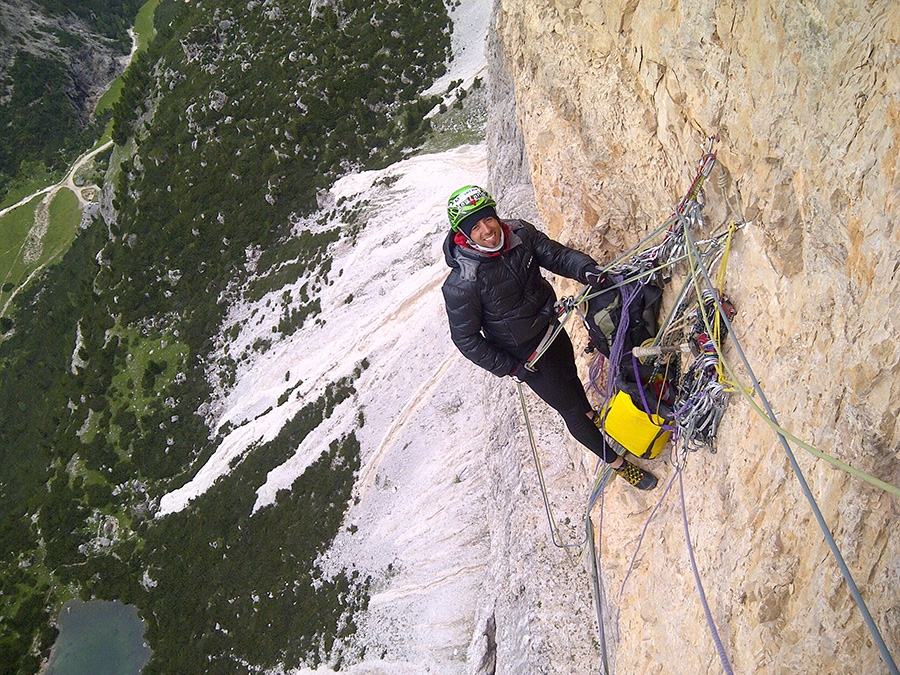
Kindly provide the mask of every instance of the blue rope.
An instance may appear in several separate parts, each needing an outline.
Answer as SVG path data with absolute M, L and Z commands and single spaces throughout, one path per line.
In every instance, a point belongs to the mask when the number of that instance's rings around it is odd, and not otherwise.
M 703 587 L 696 561 L 689 531 L 682 475 L 682 467 L 677 467 L 676 472 L 679 482 L 683 521 L 686 542 L 689 556 L 694 576 L 701 602 L 713 640 L 724 670 L 727 675 L 734 675 L 714 622 Z
M 846 563 L 835 541 L 785 436 L 779 432 L 778 436 L 801 488 L 811 508 L 852 595 L 891 675 L 900 675 L 900 673 L 873 619 Z M 731 337 L 739 357 L 751 380 L 753 388 L 758 395 L 769 418 L 777 425 L 776 417 L 737 338 L 717 295 L 713 293 L 714 298 L 723 323 Z M 685 229 L 686 240 L 698 263 L 698 267 L 709 289 L 715 288 L 694 244 L 687 227 Z

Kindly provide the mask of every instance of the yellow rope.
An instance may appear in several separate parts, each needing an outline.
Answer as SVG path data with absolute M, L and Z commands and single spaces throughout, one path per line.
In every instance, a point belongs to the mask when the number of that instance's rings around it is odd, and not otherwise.
M 770 427 L 785 438 L 791 441 L 808 452 L 840 469 L 893 495 L 900 497 L 900 488 L 879 479 L 819 450 L 788 432 L 769 417 L 744 388 L 740 386 L 739 391 L 747 400 L 750 405 Z M 729 369 L 730 374 L 735 377 L 733 372 Z
M 724 376 L 723 367 L 727 368 L 723 356 L 723 351 L 720 336 L 721 313 L 717 310 L 714 318 L 715 327 L 711 326 L 702 305 L 702 290 L 700 286 L 700 278 L 696 265 L 699 261 L 692 254 L 689 258 L 689 270 L 695 290 L 695 294 L 701 307 L 700 313 L 707 335 L 711 338 L 718 357 L 716 366 L 718 381 L 727 386 L 726 393 L 732 393 L 741 387 L 734 378 L 730 380 Z M 724 264 L 720 264 L 719 278 L 724 279 Z M 730 231 L 728 237 L 728 245 L 730 246 L 732 232 Z M 727 251 L 723 258 L 723 263 L 727 261 Z
M 716 283 L 716 291 L 718 292 L 720 301 L 724 296 L 725 274 L 734 232 L 738 229 L 738 224 L 735 220 L 730 225 L 718 271 Z M 713 331 L 711 336 L 715 342 L 717 351 L 720 355 L 722 352 L 723 323 L 721 313 L 716 311 L 714 319 Z M 719 382 L 726 385 L 732 390 L 738 387 L 737 383 L 730 380 L 726 377 L 723 360 L 720 356 L 716 365 L 716 369 Z
M 744 397 L 753 409 L 769 426 L 786 439 L 791 441 L 811 454 L 856 477 L 895 496 L 900 496 L 900 488 L 881 480 L 842 461 L 822 451 L 803 441 L 789 432 L 779 425 L 767 415 L 752 397 L 754 390 L 741 384 L 737 375 L 724 359 L 721 345 L 718 340 L 714 340 L 714 346 L 717 352 L 719 362 L 728 373 L 731 379 L 727 381 L 738 392 Z M 690 270 L 695 286 L 697 297 L 701 297 L 698 274 L 695 264 L 695 258 L 692 254 L 690 258 Z M 705 313 L 701 312 L 705 323 L 707 320 Z M 715 317 L 721 318 L 718 311 Z M 707 331 L 711 327 L 707 324 Z

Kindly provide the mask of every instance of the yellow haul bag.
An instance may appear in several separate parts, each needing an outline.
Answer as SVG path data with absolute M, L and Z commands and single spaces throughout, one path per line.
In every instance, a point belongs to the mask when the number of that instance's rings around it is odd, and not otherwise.
M 655 414 L 649 415 L 643 410 L 635 405 L 628 393 L 620 390 L 602 410 L 603 429 L 608 436 L 628 451 L 638 457 L 651 459 L 657 457 L 670 438 L 670 431 L 662 428 L 666 420 Z

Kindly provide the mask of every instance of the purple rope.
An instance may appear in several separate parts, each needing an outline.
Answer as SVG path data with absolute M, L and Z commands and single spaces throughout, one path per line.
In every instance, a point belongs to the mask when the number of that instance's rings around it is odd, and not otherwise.
M 653 414 L 650 410 L 648 402 L 646 398 L 644 389 L 639 371 L 637 358 L 632 354 L 632 360 L 635 376 L 640 394 L 640 396 L 644 411 L 652 421 Z M 677 427 L 675 425 L 665 424 L 660 425 L 660 428 L 671 432 L 676 431 Z M 673 417 L 677 419 L 678 413 L 673 413 Z
M 644 410 L 648 417 L 652 417 L 646 397 L 639 370 L 637 357 L 632 352 L 631 357 L 635 376 Z
M 589 365 L 588 374 L 588 382 L 585 388 L 588 391 L 592 391 L 602 398 L 606 399 L 606 391 L 601 388 L 598 383 L 602 374 L 602 367 L 603 361 L 606 357 L 599 350 Z
M 623 357 L 625 336 L 629 328 L 630 318 L 629 310 L 631 304 L 644 287 L 640 284 L 636 284 L 630 289 L 626 286 L 620 287 L 622 303 L 619 323 L 614 341 L 610 348 L 608 379 L 608 383 L 613 383 L 614 387 L 618 379 L 620 363 Z M 617 283 L 621 283 L 623 277 L 617 276 L 611 278 Z M 612 387 L 608 386 L 608 397 Z

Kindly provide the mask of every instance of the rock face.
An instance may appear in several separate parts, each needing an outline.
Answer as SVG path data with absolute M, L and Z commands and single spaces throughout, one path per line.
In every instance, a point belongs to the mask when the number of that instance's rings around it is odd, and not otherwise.
M 490 48 L 494 113 L 489 128 L 492 185 L 507 215 L 536 211 L 549 235 L 606 260 L 635 243 L 666 219 L 689 184 L 705 138 L 718 134 L 718 163 L 705 191 L 709 224 L 742 218 L 748 222 L 731 251 L 726 290 L 738 309 L 736 335 L 782 426 L 820 450 L 893 485 L 900 485 L 900 319 L 897 314 L 900 231 L 895 222 L 900 200 L 900 5 L 890 0 L 863 3 L 740 1 L 499 0 Z M 702 581 L 723 646 L 736 673 L 888 673 L 774 431 L 738 396 L 734 395 L 719 435 L 718 454 L 692 453 L 683 476 L 688 521 Z M 722 673 L 687 557 L 677 479 L 650 523 L 623 588 L 642 531 L 674 471 L 666 459 L 654 463 L 661 487 L 646 495 L 616 484 L 609 491 L 603 516 L 602 553 L 611 657 L 614 673 Z M 893 657 L 900 660 L 900 500 L 793 446 L 811 490 Z M 508 630 L 497 613 L 498 673 L 504 672 L 500 639 Z M 730 364 L 739 365 L 733 345 L 725 352 Z M 571 331 L 576 345 L 585 341 L 580 329 Z

